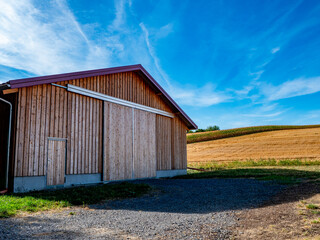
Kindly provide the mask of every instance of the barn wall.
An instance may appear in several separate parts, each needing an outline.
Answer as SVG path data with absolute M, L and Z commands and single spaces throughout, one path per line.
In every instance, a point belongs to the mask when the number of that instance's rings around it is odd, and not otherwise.
M 63 89 L 57 88 L 50 85 L 40 85 L 38 86 L 29 87 L 19 89 L 19 98 L 16 135 L 15 175 L 16 176 L 38 176 L 45 175 L 46 167 L 47 139 L 48 137 L 67 138 L 67 104 L 68 104 L 66 91 Z
M 172 168 L 172 124 L 173 120 L 170 118 L 163 116 L 157 115 L 156 118 L 156 142 L 157 164 L 157 170 L 171 170 Z
M 156 95 L 149 85 L 145 82 L 141 76 L 134 72 L 124 72 L 126 73 L 121 73 L 99 76 L 73 80 L 68 82 L 73 85 L 85 88 L 114 97 L 140 104 L 155 108 L 169 112 L 173 112 L 170 108 L 163 100 L 160 95 Z M 96 84 L 93 85 L 87 83 L 92 81 Z
M 187 167 L 187 151 L 186 146 L 187 148 L 186 135 L 187 128 L 186 126 L 180 118 L 176 117 L 171 121 L 173 121 L 172 134 L 172 168 L 170 169 L 186 169 Z
M 133 142 L 133 114 L 132 108 L 127 107 L 116 104 L 104 102 L 104 110 L 105 115 L 104 122 L 104 134 L 105 132 L 104 140 L 104 181 L 113 180 L 132 179 Z
M 147 178 L 156 176 L 156 134 L 156 114 L 140 110 L 135 109 L 134 112 L 134 158 L 133 156 L 134 162 L 134 178 Z
M 67 139 L 67 159 L 66 174 L 95 174 L 102 173 L 103 157 L 102 135 L 104 117 L 103 116 L 103 102 L 95 99 L 68 92 L 64 89 L 47 84 L 19 89 L 18 99 L 15 159 L 15 176 L 42 176 L 46 175 L 48 143 L 48 137 Z M 160 96 L 155 93 L 138 74 L 131 72 L 71 80 L 57 83 L 64 86 L 71 84 L 108 95 L 162 110 L 172 112 Z M 186 126 L 179 118 L 171 119 L 166 117 L 153 115 L 152 122 L 146 122 L 155 126 L 156 137 L 154 144 L 157 162 L 153 162 L 157 170 L 186 169 Z M 124 129 L 114 129 L 122 133 Z M 115 119 L 114 124 L 122 123 Z M 155 175 L 150 171 L 147 175 Z M 116 133 L 108 132 L 109 136 Z M 119 141 L 128 141 L 121 138 Z M 107 134 L 104 139 L 109 139 Z M 118 143 L 114 145 L 108 147 L 115 147 Z M 148 154 L 143 148 L 144 154 Z M 109 176 L 105 178 L 113 178 Z
M 67 153 L 67 165 L 66 174 L 85 174 L 102 173 L 102 123 L 103 119 L 102 108 L 102 101 L 77 94 L 68 92 L 68 130 Z M 80 87 L 89 86 L 95 91 L 98 88 L 97 83 L 90 79 L 85 84 L 84 79 L 80 81 Z

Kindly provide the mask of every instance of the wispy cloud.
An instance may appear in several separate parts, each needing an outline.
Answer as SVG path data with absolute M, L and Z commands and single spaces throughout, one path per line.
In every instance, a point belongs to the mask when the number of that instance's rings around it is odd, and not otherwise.
M 272 49 L 271 52 L 273 54 L 274 54 L 279 51 L 280 51 L 280 47 L 276 47 Z
M 162 78 L 166 83 L 169 88 L 169 91 L 173 90 L 172 89 L 171 82 L 170 84 L 169 78 L 165 72 L 161 67 L 160 64 L 160 60 L 159 60 L 155 51 L 153 47 L 150 42 L 149 36 L 149 32 L 144 23 L 141 22 L 139 25 L 141 28 L 144 34 L 146 45 L 148 49 L 149 53 L 152 58 L 155 65 Z
M 244 117 L 259 118 L 270 118 L 278 116 L 282 114 L 284 112 L 282 111 L 278 112 L 265 114 L 243 114 Z
M 212 84 L 209 83 L 204 86 L 199 88 L 198 88 L 191 86 L 182 87 L 180 86 L 175 86 L 173 92 L 171 92 L 171 95 L 176 99 L 179 104 L 190 106 L 203 107 L 207 107 L 221 103 L 227 102 L 231 101 L 232 97 L 230 94 L 216 90 Z
M 205 84 L 203 87 L 187 86 L 181 86 L 171 80 L 164 70 L 162 69 L 159 58 L 158 59 L 156 51 L 150 41 L 150 32 L 146 27 L 144 23 L 139 23 L 140 26 L 144 33 L 145 40 L 147 47 L 149 53 L 155 65 L 157 70 L 160 74 L 161 78 L 164 80 L 168 87 L 168 92 L 179 104 L 187 106 L 207 107 L 221 103 L 230 101 L 232 97 L 229 93 L 216 90 L 213 84 L 209 83 Z M 172 24 L 168 24 L 161 28 L 160 31 L 164 33 L 154 32 L 154 35 L 156 35 L 156 40 L 159 36 L 164 37 L 172 31 Z
M 126 7 L 127 1 L 123 0 L 119 0 L 114 2 L 115 4 L 115 17 L 111 25 L 108 26 L 109 31 L 121 30 L 123 27 L 125 23 L 126 17 L 125 9 Z M 127 4 L 131 5 L 130 3 Z
M 27 0 L 23 1 L 14 0 L 12 1 L 0 1 L 0 64 L 12 68 L 25 70 L 34 74 L 39 75 L 54 73 L 68 72 L 77 70 L 86 69 L 93 67 L 109 65 L 109 60 L 110 50 L 101 47 L 90 41 L 79 25 L 71 11 L 69 10 L 65 1 L 53 1 L 47 10 L 42 9 L 41 11 L 33 5 L 33 2 Z
M 312 77 L 308 78 L 300 78 L 289 81 L 284 82 L 284 83 L 277 86 L 275 86 L 268 84 L 263 84 L 262 89 L 261 89 L 266 98 L 271 101 L 288 98 L 305 95 L 315 93 L 320 91 L 320 77 Z

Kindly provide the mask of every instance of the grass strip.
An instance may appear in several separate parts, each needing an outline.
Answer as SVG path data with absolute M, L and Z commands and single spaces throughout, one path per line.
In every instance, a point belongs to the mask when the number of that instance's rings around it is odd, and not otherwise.
M 239 136 L 256 133 L 270 131 L 281 130 L 300 129 L 315 128 L 319 128 L 320 126 L 320 125 L 271 125 L 267 126 L 255 126 L 251 127 L 239 128 L 224 130 L 212 131 L 208 132 L 196 133 L 191 133 L 187 134 L 187 143 L 193 143 L 207 141 L 219 139 L 232 137 Z
M 96 186 L 84 187 L 79 187 L 59 190 L 51 191 L 42 191 L 19 194 L 9 194 L 0 196 L 0 218 L 4 218 L 16 215 L 20 212 L 34 212 L 55 209 L 77 205 L 83 205 L 99 203 L 103 200 L 121 198 L 128 198 L 141 196 L 151 190 L 151 187 L 145 184 L 134 184 L 132 183 L 124 182 L 119 184 L 108 184 Z
M 273 159 L 268 159 L 252 160 L 251 159 L 247 160 L 239 161 L 239 160 L 228 162 L 211 161 L 205 162 L 190 162 L 188 163 L 188 167 L 200 169 L 205 170 L 213 170 L 230 168 L 251 167 L 272 166 L 320 166 L 320 160 L 298 159 L 279 159 L 281 160 Z
M 223 168 L 221 167 L 213 169 L 207 172 L 200 172 L 192 170 L 188 170 L 188 174 L 183 176 L 178 176 L 174 178 L 187 179 L 191 179 L 214 178 L 252 178 L 262 180 L 273 180 L 278 182 L 282 184 L 291 184 L 298 183 L 304 180 L 314 180 L 318 181 L 320 178 L 320 166 L 312 166 L 257 166 L 251 167 Z

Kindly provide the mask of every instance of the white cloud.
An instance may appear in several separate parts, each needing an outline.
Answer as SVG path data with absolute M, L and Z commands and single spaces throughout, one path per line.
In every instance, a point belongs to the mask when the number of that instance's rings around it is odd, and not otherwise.
M 256 81 L 260 79 L 262 74 L 264 73 L 264 70 L 260 70 L 260 71 L 249 73 L 250 74 L 248 75 L 253 77 L 253 81 Z
M 160 62 L 153 47 L 150 42 L 149 37 L 149 32 L 145 25 L 141 22 L 139 25 L 142 30 L 144 34 L 145 40 L 149 53 L 152 58 L 155 65 L 163 80 L 165 81 L 169 88 L 169 92 L 172 88 L 172 87 L 170 83 L 169 78 L 163 69 L 161 68 L 160 63 Z
M 173 32 L 173 23 L 169 23 L 156 30 L 156 38 L 159 39 L 167 37 L 169 34 Z
M 101 47 L 88 39 L 65 2 L 61 1 L 45 2 L 51 5 L 48 8 L 39 10 L 28 0 L 22 1 L 14 0 L 12 1 L 0 1 L 0 64 L 11 68 L 22 69 L 37 75 L 41 75 L 74 71 L 100 67 L 109 65 L 110 60 L 109 57 L 111 50 Z
M 272 49 L 271 52 L 273 54 L 274 54 L 280 50 L 280 47 L 276 47 Z
M 320 110 L 312 110 L 314 111 L 310 111 L 305 114 L 305 118 L 308 119 L 315 119 L 319 120 L 320 118 Z
M 231 101 L 232 97 L 232 96 L 227 94 L 223 92 L 216 91 L 212 84 L 206 84 L 206 85 L 200 88 L 190 87 L 192 86 L 186 87 L 177 87 L 175 86 L 173 91 L 170 93 L 173 97 L 179 104 L 184 105 L 202 107 L 206 107 L 214 105 L 225 102 Z
M 112 23 L 108 28 L 110 31 L 114 31 L 117 30 L 117 31 L 121 30 L 122 27 L 123 29 L 126 19 L 126 14 L 125 9 L 127 2 L 124 0 L 116 0 L 118 1 L 114 1 L 115 5 L 115 17 Z M 128 2 L 129 6 L 131 6 L 131 2 Z
M 243 114 L 244 117 L 259 118 L 272 118 L 280 115 L 285 112 L 283 111 L 279 111 L 279 112 L 264 114 L 254 114 L 256 113 L 250 114 Z
M 271 101 L 276 100 L 288 98 L 305 95 L 315 93 L 320 91 L 320 77 L 311 77 L 309 78 L 300 78 L 285 82 L 279 86 L 275 86 L 266 84 L 261 89 L 266 98 Z

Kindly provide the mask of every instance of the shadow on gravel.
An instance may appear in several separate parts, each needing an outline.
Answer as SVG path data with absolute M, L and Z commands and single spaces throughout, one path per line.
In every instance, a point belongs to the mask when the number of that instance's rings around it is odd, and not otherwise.
M 235 210 L 257 207 L 265 203 L 278 193 L 288 186 L 278 184 L 273 181 L 261 181 L 253 179 L 165 179 L 161 180 L 155 180 L 135 181 L 151 185 L 155 189 L 153 193 L 139 198 L 108 201 L 103 204 L 90 205 L 90 207 L 96 209 L 102 209 L 142 211 L 177 213 L 187 213 L 185 214 L 199 213 L 203 214 L 222 211 Z
M 47 219 L 45 222 L 43 218 L 35 217 L 27 217 L 25 218 L 18 218 L 0 219 L 0 239 L 60 239 L 74 239 L 79 238 L 84 239 L 80 237 L 82 237 L 82 233 L 77 231 L 64 230 L 56 229 L 51 231 L 45 230 L 49 228 L 50 225 L 60 222 L 52 219 Z

